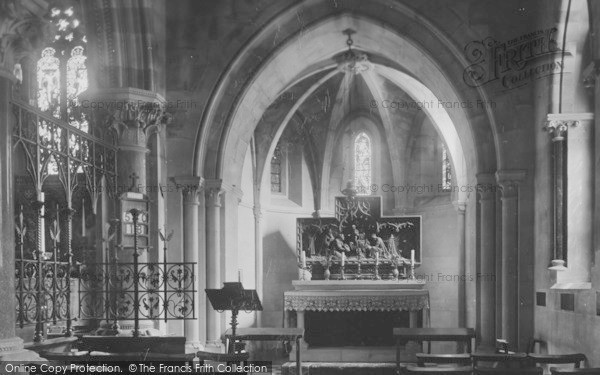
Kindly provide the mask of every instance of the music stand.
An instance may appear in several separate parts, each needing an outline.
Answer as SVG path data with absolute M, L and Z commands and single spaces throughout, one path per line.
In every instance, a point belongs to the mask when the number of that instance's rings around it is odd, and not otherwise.
M 231 323 L 232 336 L 236 336 L 236 329 L 238 324 L 237 320 L 237 316 L 240 310 L 249 312 L 252 311 L 262 311 L 262 307 L 261 302 L 256 290 L 245 290 L 241 282 L 225 282 L 223 288 L 219 289 L 204 289 L 212 306 L 216 311 L 221 312 L 228 310 L 232 311 Z

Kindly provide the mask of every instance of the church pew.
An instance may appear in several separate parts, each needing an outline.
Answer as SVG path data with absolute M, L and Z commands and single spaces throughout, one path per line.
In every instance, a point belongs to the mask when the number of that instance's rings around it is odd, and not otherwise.
M 530 353 L 529 356 L 535 364 L 573 364 L 575 368 L 580 368 L 582 363 L 584 363 L 587 359 L 585 355 L 580 353 L 572 354 L 538 354 Z
M 491 363 L 496 364 L 504 368 L 516 367 L 521 368 L 531 367 L 531 358 L 528 357 L 526 353 L 473 353 L 472 358 L 473 366 L 478 367 L 483 367 L 480 363 L 482 362 L 487 363 Z
M 476 367 L 474 370 L 474 375 L 485 375 L 489 374 L 498 375 L 543 375 L 543 368 L 539 367 L 523 368 L 512 369 L 508 368 L 490 368 Z
M 441 374 L 464 375 L 472 375 L 472 366 L 448 367 L 422 367 L 410 365 L 401 370 L 401 374 Z
M 596 375 L 600 375 L 600 368 L 581 368 L 567 369 L 563 369 L 551 368 L 551 374 L 555 375 L 566 374 L 581 374 Z
M 426 363 L 443 364 L 453 364 L 465 366 L 467 365 L 471 366 L 471 356 L 468 354 L 436 354 L 420 353 L 416 353 L 417 361 L 417 365 L 421 367 L 425 366 Z

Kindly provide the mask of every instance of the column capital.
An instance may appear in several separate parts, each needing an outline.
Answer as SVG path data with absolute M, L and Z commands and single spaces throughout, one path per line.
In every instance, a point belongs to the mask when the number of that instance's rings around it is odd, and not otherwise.
M 213 179 L 209 180 L 204 180 L 204 190 L 206 194 L 206 207 L 221 207 L 222 202 L 221 198 L 225 190 L 223 187 L 223 183 L 221 179 Z
M 467 206 L 467 202 L 461 201 L 453 201 L 452 203 L 455 208 L 460 215 L 465 215 Z
M 578 126 L 581 121 L 593 120 L 595 114 L 591 113 L 565 113 L 553 114 L 551 113 L 547 115 L 546 124 L 543 129 L 544 130 L 549 132 L 552 137 L 552 141 L 563 141 L 570 127 Z
M 199 205 L 198 194 L 202 189 L 203 187 L 203 181 L 202 177 L 196 176 L 176 176 L 171 178 L 171 181 L 176 184 L 176 189 L 181 191 L 183 199 L 183 204 L 190 204 Z
M 139 147 L 146 147 L 148 137 L 155 133 L 159 133 L 163 127 L 169 124 L 172 118 L 171 114 L 167 112 L 167 104 L 165 99 L 158 93 L 136 88 L 124 87 L 98 90 L 83 94 L 81 99 L 83 108 L 98 126 L 94 131 L 101 137 L 108 133 L 113 135 L 120 146 Z
M 257 221 L 261 221 L 263 214 L 263 213 L 262 209 L 260 205 L 254 205 L 253 210 L 254 216 L 256 220 Z
M 527 173 L 525 170 L 502 170 L 496 172 L 496 180 L 500 188 L 501 193 L 503 199 L 508 198 L 516 198 L 517 196 L 519 185 L 525 178 Z
M 495 193 L 499 190 L 498 185 L 494 173 L 480 173 L 476 175 L 477 183 L 477 193 L 480 201 L 486 201 L 491 200 L 495 197 Z

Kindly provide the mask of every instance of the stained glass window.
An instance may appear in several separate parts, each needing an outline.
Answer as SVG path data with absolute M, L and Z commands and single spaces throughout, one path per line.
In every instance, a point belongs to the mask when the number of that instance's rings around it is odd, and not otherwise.
M 89 131 L 88 121 L 84 113 L 76 108 L 81 105 L 79 95 L 88 88 L 88 77 L 86 64 L 85 47 L 87 41 L 83 27 L 75 12 L 77 1 L 69 0 L 63 0 L 58 2 L 56 7 L 52 8 L 50 13 L 51 21 L 56 27 L 56 33 L 51 44 L 42 50 L 40 58 L 37 63 L 37 105 L 40 110 L 64 121 L 76 128 L 85 132 Z M 58 134 L 52 134 L 43 121 L 39 127 L 41 139 L 61 139 L 60 129 L 54 129 Z M 48 174 L 54 174 L 58 172 L 56 161 L 52 158 L 48 164 Z M 72 136 L 69 140 L 69 147 L 74 150 L 80 150 Z
M 372 179 L 372 154 L 371 141 L 367 133 L 361 132 L 356 137 L 354 141 L 354 185 L 359 195 L 366 195 L 370 194 L 370 190 Z
M 282 193 L 282 163 L 283 155 L 279 143 L 275 148 L 273 156 L 271 160 L 271 192 L 278 193 Z
M 451 163 L 448 152 L 445 146 L 442 146 L 442 191 L 452 191 L 452 170 Z

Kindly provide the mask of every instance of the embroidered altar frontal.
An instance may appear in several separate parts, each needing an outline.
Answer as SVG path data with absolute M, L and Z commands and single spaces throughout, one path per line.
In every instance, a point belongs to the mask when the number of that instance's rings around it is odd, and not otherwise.
M 284 293 L 284 309 L 288 311 L 417 311 L 424 310 L 429 308 L 429 295 L 427 290 L 415 290 L 398 289 L 394 290 L 324 290 L 288 291 Z

